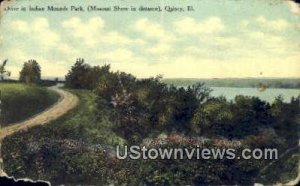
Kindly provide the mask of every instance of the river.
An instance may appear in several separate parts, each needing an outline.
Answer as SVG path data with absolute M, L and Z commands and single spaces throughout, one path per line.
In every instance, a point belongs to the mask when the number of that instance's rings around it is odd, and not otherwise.
M 291 89 L 273 88 L 269 88 L 263 91 L 258 90 L 260 89 L 254 88 L 246 88 L 226 87 L 210 87 L 213 91 L 212 90 L 211 95 L 215 97 L 222 96 L 226 97 L 228 100 L 232 100 L 238 95 L 253 96 L 258 97 L 262 100 L 269 102 L 273 102 L 276 97 L 280 95 L 282 96 L 285 102 L 289 102 L 290 101 L 292 97 L 296 97 L 300 95 L 300 89 Z

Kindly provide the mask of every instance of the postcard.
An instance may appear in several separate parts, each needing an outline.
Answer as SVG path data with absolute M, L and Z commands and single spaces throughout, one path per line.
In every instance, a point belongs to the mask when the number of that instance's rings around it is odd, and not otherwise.
M 0 185 L 24 184 L 39 185 L 231 185 L 298 185 L 300 178 L 300 117 L 300 2 L 290 0 L 109 0 L 1 0 L 0 38 Z

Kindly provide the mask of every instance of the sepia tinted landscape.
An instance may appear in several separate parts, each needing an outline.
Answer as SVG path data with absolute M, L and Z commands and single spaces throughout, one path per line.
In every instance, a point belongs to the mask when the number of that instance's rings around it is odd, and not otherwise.
M 55 185 L 260 185 L 296 185 L 300 178 L 299 136 L 300 132 L 300 54 L 299 50 L 300 32 L 300 7 L 296 1 L 266 0 L 241 1 L 181 0 L 133 1 L 58 1 L 21 0 L 1 2 L 0 43 L 0 103 L 1 177 L 8 176 L 20 179 L 43 180 Z M 156 149 L 183 149 L 188 154 L 183 158 L 174 157 L 164 158 L 155 156 Z M 136 158 L 139 152 L 131 150 L 131 157 L 124 157 L 131 146 L 148 150 L 148 158 Z M 202 153 L 200 159 L 198 151 L 211 149 L 212 154 Z M 214 154 L 219 148 L 220 154 Z

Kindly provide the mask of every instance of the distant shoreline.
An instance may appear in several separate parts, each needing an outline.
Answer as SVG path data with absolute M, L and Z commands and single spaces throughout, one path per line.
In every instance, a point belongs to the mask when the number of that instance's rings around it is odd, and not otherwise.
M 165 78 L 161 79 L 162 82 L 170 85 L 179 86 L 190 86 L 196 83 L 202 82 L 203 83 L 208 87 L 226 87 L 249 88 L 273 88 L 296 89 L 300 89 L 300 78 Z M 47 80 L 54 81 L 57 79 L 59 81 L 63 81 L 66 79 L 63 77 L 55 77 L 45 76 L 47 77 L 42 77 L 43 80 Z M 16 77 L 11 77 L 10 80 L 15 81 L 19 79 Z M 145 78 L 137 78 L 140 79 L 147 79 Z
M 212 79 L 192 78 L 166 78 L 161 81 L 167 84 L 172 84 L 175 86 L 189 86 L 199 82 L 203 82 L 207 87 L 227 87 L 248 88 L 259 88 L 263 87 L 268 88 L 274 88 L 295 89 L 299 89 L 300 87 L 300 78 L 216 78 Z
M 203 83 L 208 87 L 226 87 L 247 88 L 259 88 L 263 86 L 263 87 L 268 88 L 272 88 L 295 89 L 300 89 L 300 78 L 273 78 L 269 77 L 263 78 L 254 78 L 250 77 L 252 78 L 165 78 L 161 79 L 162 82 L 168 84 L 176 86 L 190 86 L 196 83 L 202 82 Z M 41 79 L 45 80 L 55 81 L 57 77 L 58 81 L 63 81 L 66 79 L 63 77 L 58 77 L 46 76 Z M 11 77 L 10 80 L 14 81 L 18 80 L 18 77 Z M 145 78 L 137 78 L 140 79 L 147 79 Z

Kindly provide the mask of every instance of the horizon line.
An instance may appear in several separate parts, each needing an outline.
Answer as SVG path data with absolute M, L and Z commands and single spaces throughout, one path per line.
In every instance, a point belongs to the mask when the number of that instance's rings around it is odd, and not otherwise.
M 168 77 L 164 78 L 164 77 L 161 79 L 181 79 L 190 80 L 203 79 L 207 80 L 218 79 L 300 79 L 300 77 L 213 77 L 209 78 L 201 77 L 191 77 L 193 78 L 187 77 Z M 53 78 L 65 79 L 65 77 L 63 76 L 41 76 L 42 80 L 44 77 L 45 79 L 50 78 L 50 79 Z M 157 76 L 151 76 L 147 77 L 137 77 L 137 79 L 144 79 L 156 77 Z M 13 76 L 8 79 L 12 79 L 15 80 L 20 78 L 16 76 L 15 76 Z

